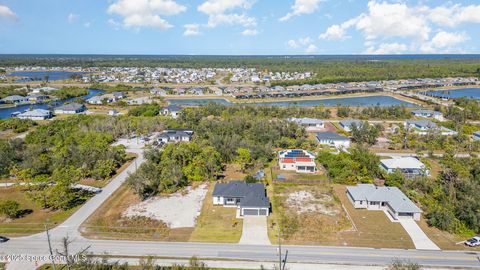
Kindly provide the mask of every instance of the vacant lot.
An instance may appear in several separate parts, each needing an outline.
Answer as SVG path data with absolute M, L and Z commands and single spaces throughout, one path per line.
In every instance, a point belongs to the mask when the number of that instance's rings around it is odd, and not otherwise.
M 11 187 L 9 188 L 0 188 L 0 199 L 5 200 L 14 200 L 18 202 L 24 214 L 21 218 L 11 219 L 0 217 L 0 234 L 11 237 L 29 235 L 41 232 L 44 230 L 44 225 L 48 224 L 50 228 L 59 224 L 68 218 L 77 208 L 74 208 L 67 211 L 58 210 L 54 211 L 43 208 L 31 200 L 30 195 L 27 188 L 23 187 Z
M 82 224 L 81 231 L 84 236 L 89 238 L 106 239 L 146 240 L 177 241 L 185 241 L 189 238 L 193 228 L 186 228 L 170 229 L 167 224 L 161 221 L 146 217 L 137 217 L 127 218 L 122 215 L 130 206 L 138 204 L 142 201 L 127 185 L 123 185 L 106 201 L 102 204 L 100 208 Z
M 422 229 L 433 242 L 443 250 L 461 250 L 480 251 L 480 247 L 466 247 L 463 243 L 467 238 L 449 233 L 450 232 L 443 231 L 434 227 L 429 226 L 426 221 L 427 220 L 422 219 L 419 224 Z
M 201 214 L 197 219 L 197 224 L 190 238 L 190 241 L 199 242 L 214 242 L 237 243 L 240 239 L 242 232 L 242 228 L 243 224 L 241 219 L 236 219 L 236 208 L 230 208 L 219 206 L 214 206 L 212 200 L 212 195 L 214 184 L 212 183 L 209 188 L 203 206 Z
M 269 193 L 272 199 L 274 213 L 269 219 L 269 235 L 272 242 L 276 242 L 278 226 L 277 222 L 281 223 L 283 234 L 282 241 L 287 244 L 331 245 L 340 246 L 353 246 L 383 248 L 414 248 L 411 239 L 399 223 L 392 223 L 385 215 L 383 211 L 369 211 L 361 209 L 354 209 L 345 194 L 345 186 L 336 185 L 332 186 L 327 184 L 313 185 L 274 184 L 273 188 L 269 188 Z
M 273 208 L 273 213 L 269 220 L 269 236 L 272 242 L 276 242 L 278 228 L 277 225 L 279 221 L 282 229 L 282 238 L 285 244 L 320 244 L 327 243 L 332 241 L 335 233 L 350 228 L 351 226 L 338 200 L 335 196 L 332 189 L 328 184 L 304 185 L 300 185 L 285 183 L 276 183 L 269 188 L 269 194 L 272 200 Z
M 173 229 L 178 228 L 195 227 L 196 219 L 200 213 L 207 190 L 207 184 L 203 184 L 196 187 L 188 187 L 167 196 L 159 196 L 148 199 L 138 204 L 129 207 L 122 215 L 122 217 L 130 218 L 143 217 L 161 221 L 167 224 L 168 227 Z
M 322 166 L 317 164 L 318 171 L 314 174 L 302 173 L 298 173 L 294 171 L 280 170 L 276 163 L 271 169 L 272 178 L 276 181 L 278 180 L 279 176 L 285 178 L 282 181 L 290 183 L 295 183 L 302 184 L 300 183 L 306 184 L 304 183 L 319 184 L 329 180 Z

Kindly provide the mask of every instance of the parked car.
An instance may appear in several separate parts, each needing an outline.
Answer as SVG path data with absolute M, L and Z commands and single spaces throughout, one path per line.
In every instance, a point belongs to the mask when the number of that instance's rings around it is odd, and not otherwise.
M 470 239 L 465 241 L 465 245 L 472 247 L 479 246 L 480 246 L 480 237 L 476 236 Z
M 2 236 L 0 236 L 0 243 L 1 243 L 9 241 L 9 238 Z

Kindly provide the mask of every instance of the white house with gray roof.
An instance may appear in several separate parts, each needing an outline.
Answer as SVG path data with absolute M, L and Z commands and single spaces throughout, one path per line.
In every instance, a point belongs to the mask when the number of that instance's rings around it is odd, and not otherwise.
M 411 129 L 412 130 L 416 133 L 420 135 L 426 135 L 430 132 L 435 133 L 437 133 L 444 136 L 451 136 L 456 135 L 459 133 L 442 126 L 439 126 L 435 123 L 429 120 L 407 120 L 404 124 L 407 129 Z
M 2 100 L 4 103 L 17 104 L 24 104 L 28 103 L 28 97 L 26 97 L 18 95 L 11 95 L 13 96 L 8 96 L 2 99 Z
M 382 210 L 389 215 L 395 220 L 406 219 L 420 220 L 422 210 L 418 207 L 401 191 L 396 187 L 379 187 L 372 184 L 359 184 L 356 186 L 348 186 L 346 192 L 347 196 L 355 208 L 363 208 L 369 210 Z
M 40 109 L 33 109 L 35 110 L 26 111 L 17 115 L 16 117 L 20 119 L 40 120 L 45 120 L 53 117 L 52 112 L 48 110 Z
M 217 183 L 214 188 L 213 195 L 213 205 L 220 205 L 226 207 L 237 207 L 237 217 L 250 216 L 268 216 L 270 212 L 270 202 L 266 194 L 265 186 L 260 183 L 246 183 L 242 181 L 233 181 L 226 183 Z
M 399 157 L 401 158 L 384 159 L 380 160 L 380 168 L 390 174 L 396 172 L 394 171 L 399 171 L 403 174 L 408 178 L 411 178 L 419 176 L 426 176 L 430 175 L 430 172 L 425 165 L 421 161 L 414 157 Z
M 480 140 L 480 131 L 476 131 L 478 132 L 474 132 L 472 135 L 473 139 L 476 140 Z
M 178 118 L 181 112 L 181 108 L 179 106 L 175 105 L 170 105 L 162 109 L 162 114 L 166 116 L 170 116 L 175 119 Z
M 357 125 L 355 126 L 360 127 L 364 122 L 360 120 L 343 120 L 339 122 L 340 126 L 347 132 L 351 132 L 352 128 L 353 125 Z
M 171 143 L 186 142 L 190 142 L 194 133 L 193 130 L 187 129 L 166 129 L 158 136 L 158 140 L 163 143 Z
M 346 149 L 350 147 L 350 139 L 337 133 L 331 132 L 320 132 L 322 133 L 317 133 L 316 137 L 317 141 L 320 145 L 325 145 L 334 147 L 338 149 Z
M 444 121 L 444 118 L 442 113 L 437 111 L 422 109 L 418 110 L 413 110 L 412 113 L 415 117 L 428 118 L 432 118 L 439 121 Z
M 310 130 L 314 130 L 323 129 L 325 126 L 325 124 L 323 120 L 311 118 L 288 118 L 287 121 L 296 123 L 301 126 L 306 127 L 304 128 L 308 131 Z
M 55 108 L 54 111 L 55 114 L 78 114 L 83 112 L 86 111 L 86 107 L 82 104 L 76 103 L 69 103 L 71 104 L 66 104 Z

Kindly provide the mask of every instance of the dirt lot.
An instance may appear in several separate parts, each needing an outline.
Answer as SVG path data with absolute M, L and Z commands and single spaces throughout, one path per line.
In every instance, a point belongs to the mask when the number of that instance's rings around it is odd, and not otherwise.
M 188 187 L 166 196 L 160 196 L 154 197 L 129 207 L 122 215 L 123 218 L 130 218 L 143 217 L 164 222 L 168 227 L 172 229 L 190 227 L 195 227 L 195 222 L 197 217 L 200 213 L 205 197 L 207 190 L 207 185 L 203 184 L 196 187 Z
M 316 185 L 274 184 L 274 188 L 269 188 L 269 194 L 272 199 L 274 213 L 269 219 L 269 235 L 272 243 L 276 243 L 277 220 L 281 220 L 283 231 L 283 242 L 289 244 L 352 246 L 383 248 L 414 248 L 412 241 L 400 224 L 391 222 L 382 211 L 371 211 L 354 209 L 345 194 L 345 186 L 335 185 L 330 187 L 328 184 Z M 297 198 L 296 202 L 292 201 L 291 197 Z
M 269 190 L 269 195 L 272 200 L 273 208 L 273 213 L 269 220 L 269 236 L 272 243 L 276 241 L 278 228 L 277 225 L 278 220 L 282 225 L 282 237 L 285 244 L 322 244 L 332 242 L 335 232 L 345 230 L 351 228 L 351 225 L 343 211 L 341 205 L 335 196 L 330 186 L 326 184 L 310 185 L 300 185 L 284 183 L 276 183 Z
M 104 239 L 146 240 L 169 241 L 187 241 L 194 228 L 185 228 L 171 229 L 163 222 L 145 217 L 129 218 L 121 217 L 128 207 L 140 203 L 140 199 L 127 185 L 123 185 L 91 216 L 87 220 L 81 227 L 82 235 L 89 238 Z
M 236 208 L 232 208 L 219 206 L 214 206 L 212 200 L 212 194 L 214 186 L 214 182 L 210 186 L 206 196 L 200 216 L 197 219 L 197 224 L 189 240 L 195 242 L 214 242 L 237 243 L 240 239 L 242 232 L 242 219 L 236 219 Z

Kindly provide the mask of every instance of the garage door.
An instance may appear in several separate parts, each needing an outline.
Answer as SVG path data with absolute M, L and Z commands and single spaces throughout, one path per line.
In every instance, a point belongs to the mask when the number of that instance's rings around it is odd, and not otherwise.
M 244 209 L 244 215 L 259 215 L 259 213 L 258 209 Z
M 260 215 L 266 216 L 267 214 L 267 210 L 265 209 L 260 209 Z

